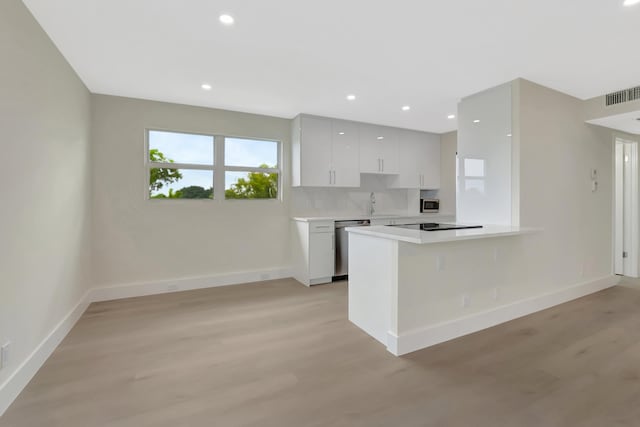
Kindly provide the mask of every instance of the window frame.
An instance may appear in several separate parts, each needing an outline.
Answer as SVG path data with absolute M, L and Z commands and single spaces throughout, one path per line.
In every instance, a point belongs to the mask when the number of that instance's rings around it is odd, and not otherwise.
M 222 200 L 231 202 L 236 201 L 241 201 L 245 202 L 250 201 L 277 201 L 282 202 L 282 189 L 283 185 L 282 180 L 282 141 L 275 139 L 250 137 L 246 137 L 226 135 L 221 136 L 221 152 L 223 163 L 221 167 L 219 167 L 222 177 L 221 178 L 226 191 L 226 172 L 241 172 L 274 173 L 278 175 L 277 198 L 232 199 L 227 199 L 226 195 Z M 226 151 L 226 138 L 235 139 L 239 139 L 270 142 L 275 142 L 277 145 L 277 168 L 264 168 L 244 166 L 227 166 L 225 157 Z M 214 158 L 217 153 L 214 147 Z
M 283 144 L 280 139 L 259 137 L 189 131 L 155 127 L 147 127 L 144 131 L 144 164 L 145 168 L 144 179 L 144 200 L 155 202 L 168 202 L 161 198 L 155 199 L 151 197 L 149 190 L 149 179 L 152 168 L 166 168 L 200 170 L 212 171 L 213 199 L 172 199 L 170 204 L 183 202 L 220 203 L 239 201 L 245 202 L 258 201 L 262 203 L 276 202 L 281 203 L 283 199 Z M 152 131 L 213 137 L 213 163 L 209 165 L 185 163 L 177 163 L 151 162 L 149 156 L 150 147 L 148 134 Z M 266 168 L 238 166 L 225 166 L 225 144 L 227 138 L 273 142 L 277 143 L 277 168 Z M 274 173 L 278 174 L 277 198 L 227 199 L 224 194 L 226 183 L 225 174 L 227 172 L 243 172 Z M 222 189 L 222 196 L 216 196 L 216 189 L 220 185 Z

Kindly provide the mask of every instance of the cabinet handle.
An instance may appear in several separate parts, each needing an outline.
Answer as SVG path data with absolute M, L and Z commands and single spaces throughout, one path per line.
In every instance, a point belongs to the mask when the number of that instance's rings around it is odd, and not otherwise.
M 381 159 L 381 172 L 384 172 L 384 159 Z
M 333 171 L 329 170 L 329 183 L 331 186 L 332 182 L 332 172 Z
M 336 173 L 334 169 L 333 174 L 333 183 L 335 186 L 336 182 Z

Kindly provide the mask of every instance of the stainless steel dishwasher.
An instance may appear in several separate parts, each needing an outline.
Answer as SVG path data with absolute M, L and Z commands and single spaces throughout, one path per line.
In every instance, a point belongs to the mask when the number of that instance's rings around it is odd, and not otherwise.
M 346 227 L 355 227 L 370 226 L 370 220 L 346 220 L 344 221 L 335 221 L 335 237 L 336 241 L 335 256 L 335 271 L 334 279 L 344 279 L 348 274 L 348 232 L 344 231 Z

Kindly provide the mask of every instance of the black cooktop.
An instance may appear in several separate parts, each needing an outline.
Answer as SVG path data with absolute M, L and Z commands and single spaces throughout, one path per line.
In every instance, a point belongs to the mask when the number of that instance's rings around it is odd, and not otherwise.
M 417 224 L 393 225 L 392 226 L 409 229 L 427 231 L 437 231 L 446 230 L 461 229 L 482 228 L 482 225 L 471 225 L 453 224 L 431 223 L 419 223 Z

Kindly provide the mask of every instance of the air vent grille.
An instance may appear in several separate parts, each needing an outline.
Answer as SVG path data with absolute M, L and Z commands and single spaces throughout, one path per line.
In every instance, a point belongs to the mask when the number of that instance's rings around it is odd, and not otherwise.
M 612 93 L 606 95 L 606 106 L 615 105 L 640 99 L 640 86 Z

